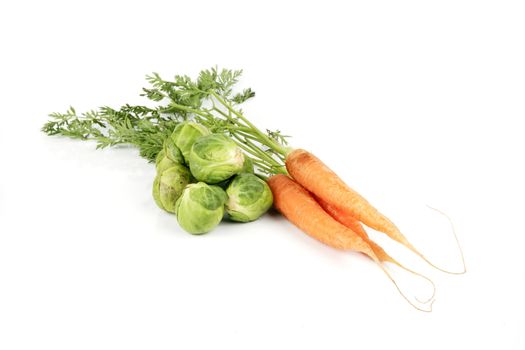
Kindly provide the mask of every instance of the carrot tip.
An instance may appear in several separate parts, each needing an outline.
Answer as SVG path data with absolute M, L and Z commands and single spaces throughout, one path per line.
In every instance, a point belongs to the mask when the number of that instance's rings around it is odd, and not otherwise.
M 410 305 L 419 311 L 426 312 L 432 312 L 432 307 L 435 300 L 434 297 L 434 291 L 432 297 L 425 302 L 420 301 L 417 297 L 413 297 L 417 302 L 421 304 L 421 306 L 413 302 L 401 289 L 395 280 L 392 276 L 382 264 L 376 262 L 378 265 L 387 276 L 394 285 L 398 292 L 405 300 Z M 434 283 L 427 278 L 419 274 L 417 274 L 430 281 L 435 291 L 435 287 Z M 428 304 L 428 309 L 422 308 L 422 306 Z
M 419 278 L 423 279 L 429 283 L 432 291 L 432 293 L 427 299 L 421 300 L 416 296 L 414 297 L 418 302 L 422 304 L 426 304 L 430 302 L 435 299 L 434 298 L 436 293 L 436 286 L 434 282 L 429 278 L 422 274 L 412 270 L 395 261 L 390 263 L 402 269 Z

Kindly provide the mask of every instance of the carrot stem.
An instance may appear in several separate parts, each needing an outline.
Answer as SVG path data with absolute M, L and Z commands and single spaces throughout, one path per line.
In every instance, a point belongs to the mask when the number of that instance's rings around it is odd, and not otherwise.
M 282 156 L 286 157 L 287 154 L 291 152 L 292 149 L 289 147 L 285 147 L 277 143 L 271 139 L 265 134 L 262 132 L 239 112 L 233 108 L 230 104 L 213 91 L 210 91 L 210 94 L 229 110 L 231 112 L 234 114 L 241 120 L 260 138 L 261 142 L 269 147 L 276 152 L 281 154 Z

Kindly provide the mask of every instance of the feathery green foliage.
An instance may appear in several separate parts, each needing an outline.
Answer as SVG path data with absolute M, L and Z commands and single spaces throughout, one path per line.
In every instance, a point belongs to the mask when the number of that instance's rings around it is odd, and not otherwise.
M 162 148 L 163 143 L 179 122 L 192 120 L 205 126 L 215 133 L 222 133 L 232 138 L 247 154 L 252 160 L 258 172 L 268 174 L 284 172 L 284 159 L 289 150 L 285 137 L 278 130 L 262 132 L 246 119 L 239 106 L 256 95 L 250 88 L 234 94 L 234 89 L 242 74 L 242 70 L 234 70 L 211 68 L 200 72 L 196 80 L 184 75 L 176 75 L 172 81 L 162 79 L 157 72 L 145 77 L 151 86 L 143 89 L 142 95 L 159 106 L 153 107 L 124 105 L 118 109 L 103 107 L 79 115 L 72 106 L 64 113 L 52 113 L 48 122 L 41 129 L 49 135 L 58 135 L 85 140 L 95 140 L 98 148 L 102 148 L 125 144 L 138 147 L 141 156 L 152 162 Z

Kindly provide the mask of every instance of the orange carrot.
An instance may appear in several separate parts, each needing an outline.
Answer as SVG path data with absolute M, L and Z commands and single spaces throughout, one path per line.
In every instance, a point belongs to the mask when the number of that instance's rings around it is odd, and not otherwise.
M 331 204 L 323 200 L 315 195 L 313 196 L 323 209 L 335 219 L 352 230 L 364 239 L 368 239 L 368 235 L 362 225 L 358 220 L 351 216 L 346 215 L 337 208 Z
M 302 149 L 296 149 L 288 155 L 286 162 L 286 166 L 289 173 L 296 181 L 325 202 L 334 206 L 370 227 L 374 229 L 387 234 L 392 238 L 408 247 L 413 247 L 411 245 L 392 222 L 371 205 L 367 200 L 348 186 L 329 168 L 319 159 L 312 154 Z
M 311 194 L 300 185 L 286 175 L 278 174 L 269 178 L 267 182 L 272 191 L 274 199 L 274 207 L 291 222 L 303 231 L 315 239 L 331 247 L 341 250 L 353 250 L 363 253 L 371 258 L 382 270 L 392 282 L 405 300 L 418 310 L 425 311 L 432 311 L 420 308 L 411 301 L 405 296 L 389 273 L 381 263 L 381 260 L 367 242 L 354 231 L 337 221 L 324 210 Z
M 302 149 L 297 149 L 288 154 L 286 161 L 286 167 L 292 178 L 309 191 L 322 200 L 338 209 L 344 216 L 351 216 L 371 228 L 384 233 L 394 240 L 400 243 L 415 253 L 432 266 L 442 271 L 452 273 L 438 267 L 433 264 L 409 242 L 401 232 L 387 217 L 382 214 L 363 197 L 358 193 L 352 189 L 338 176 L 319 159 L 309 152 Z
M 351 216 L 346 215 L 335 207 L 319 198 L 314 196 L 317 201 L 324 210 L 337 221 L 347 227 L 360 236 L 364 241 L 368 243 L 380 261 L 385 262 L 390 262 L 400 266 L 398 262 L 385 252 L 383 248 L 370 239 L 367 233 L 363 227 L 361 223 Z
M 357 234 L 345 226 L 335 220 L 327 213 L 322 208 L 308 192 L 298 184 L 286 175 L 279 174 L 271 177 L 268 182 L 274 196 L 274 207 L 286 217 L 290 221 L 309 235 L 327 245 L 340 250 L 353 250 L 364 253 L 375 261 L 379 263 L 380 261 L 366 242 Z

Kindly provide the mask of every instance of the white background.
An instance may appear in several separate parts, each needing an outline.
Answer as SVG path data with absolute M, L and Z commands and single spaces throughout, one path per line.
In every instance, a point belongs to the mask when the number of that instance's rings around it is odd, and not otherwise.
M 178 1 L 118 2 L 15 1 L 0 4 L 0 343 L 0 349 L 344 349 L 403 348 L 408 349 L 525 348 L 524 182 L 525 10 L 521 1 L 410 1 L 316 2 Z M 342 253 L 317 243 L 275 213 L 248 225 L 223 224 L 209 235 L 195 237 L 182 232 L 173 217 L 157 209 L 149 193 L 155 169 L 130 148 L 96 151 L 94 144 L 44 136 L 39 130 L 49 112 L 65 110 L 71 104 L 81 111 L 99 106 L 144 102 L 139 96 L 145 74 L 156 71 L 167 77 L 180 73 L 193 75 L 211 66 L 245 69 L 243 86 L 251 86 L 258 94 L 245 110 L 260 128 L 277 128 L 292 136 L 292 145 L 313 151 L 395 222 L 418 247 L 443 267 L 459 269 L 459 259 L 446 219 L 425 207 L 428 203 L 446 212 L 453 220 L 464 250 L 469 272 L 459 277 L 436 272 L 378 234 L 372 235 L 401 260 L 433 278 L 438 288 L 433 313 L 421 313 L 408 306 L 373 262 L 355 253 Z M 424 287 L 406 278 L 409 293 L 426 294 Z

